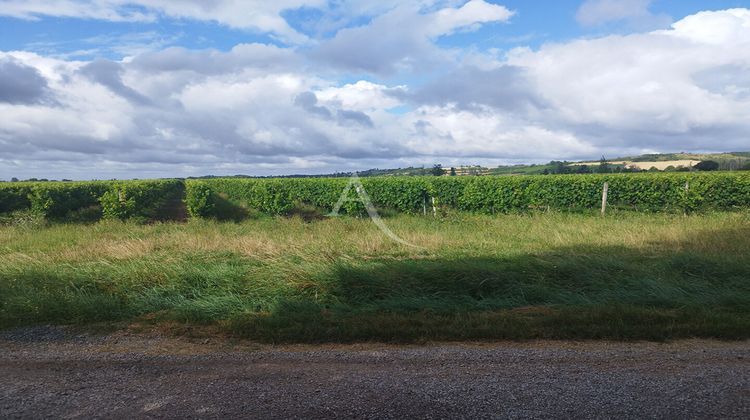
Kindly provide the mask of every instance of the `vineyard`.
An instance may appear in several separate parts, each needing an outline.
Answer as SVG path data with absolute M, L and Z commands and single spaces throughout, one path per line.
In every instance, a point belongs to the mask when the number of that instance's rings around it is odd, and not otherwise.
M 609 203 L 616 207 L 638 211 L 665 212 L 708 210 L 728 210 L 750 206 L 750 173 L 720 173 L 716 174 L 628 174 L 496 177 L 417 177 L 399 178 L 387 177 L 362 179 L 363 187 L 376 206 L 410 214 L 424 213 L 431 207 L 489 214 L 545 209 L 577 211 L 596 208 L 601 204 L 603 183 L 609 184 Z M 349 181 L 338 179 L 223 179 L 192 181 L 186 182 L 188 210 L 192 216 L 206 217 L 215 210 L 217 201 L 224 199 L 247 206 L 269 214 L 284 215 L 300 204 L 315 206 L 326 212 L 331 210 Z M 363 212 L 362 204 L 350 200 L 344 209 L 351 213 Z M 352 189 L 350 198 L 356 198 L 356 193 Z
M 462 211 L 475 213 L 494 214 L 539 210 L 586 211 L 601 206 L 603 184 L 609 184 L 608 203 L 612 208 L 646 212 L 688 212 L 708 210 L 730 210 L 750 207 L 750 173 L 680 173 L 676 174 L 639 174 L 479 177 L 378 177 L 361 179 L 362 185 L 376 207 L 402 213 L 413 214 L 442 211 Z M 321 214 L 330 212 L 349 182 L 347 178 L 297 179 L 228 179 L 180 180 L 6 183 L 0 184 L 0 215 L 18 211 L 30 211 L 51 220 L 62 220 L 89 211 L 104 219 L 156 219 L 167 203 L 183 200 L 188 213 L 193 218 L 221 218 L 234 209 L 249 209 L 266 215 L 289 215 L 301 207 L 313 208 Z M 356 189 L 350 189 L 350 198 L 355 200 L 344 202 L 342 213 L 362 215 L 365 207 L 357 199 Z

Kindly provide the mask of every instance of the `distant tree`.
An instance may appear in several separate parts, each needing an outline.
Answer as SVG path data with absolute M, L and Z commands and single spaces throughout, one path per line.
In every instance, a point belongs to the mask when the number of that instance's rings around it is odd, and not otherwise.
M 592 172 L 589 166 L 587 165 L 579 165 L 581 166 L 577 166 L 576 172 L 579 174 L 588 174 Z
M 456 171 L 454 167 L 451 167 L 450 170 L 450 176 L 457 176 Z
M 664 170 L 666 172 L 674 172 L 676 171 L 676 167 L 672 165 L 668 165 Z
M 689 172 L 691 168 L 680 165 L 674 170 L 677 172 Z
M 746 171 L 750 171 L 750 161 L 749 161 L 745 163 L 745 164 L 740 167 L 740 170 Z
M 437 164 L 433 166 L 433 167 L 430 171 L 430 173 L 434 176 L 442 176 L 444 173 L 443 169 L 441 164 Z
M 19 182 L 19 179 L 15 177 L 12 177 L 11 180 L 11 182 Z
M 600 173 L 610 173 L 612 172 L 611 168 L 609 164 L 604 156 L 602 156 L 600 160 L 600 164 L 597 172 Z
M 566 162 L 558 161 L 551 161 L 549 165 L 552 166 L 550 173 L 555 174 L 565 174 L 570 172 L 570 168 L 564 163 Z
M 715 171 L 719 169 L 719 163 L 714 161 L 708 160 L 704 161 L 702 161 L 695 165 L 694 168 L 699 171 Z
M 543 175 L 549 175 L 550 172 L 549 169 L 545 168 L 542 172 Z
M 648 172 L 660 172 L 660 170 L 654 166 L 650 167 L 652 168 L 649 168 Z

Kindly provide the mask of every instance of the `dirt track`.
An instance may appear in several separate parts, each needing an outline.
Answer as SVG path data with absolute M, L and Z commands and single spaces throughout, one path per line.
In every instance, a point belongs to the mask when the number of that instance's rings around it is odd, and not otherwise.
M 668 344 L 587 343 L 549 342 L 408 346 L 363 345 L 345 346 L 296 346 L 274 347 L 245 343 L 233 344 L 117 334 L 104 337 L 76 336 L 54 328 L 0 332 L 0 418 L 79 417 L 171 417 L 315 418 L 328 417 L 389 418 L 417 417 L 512 418 L 522 417 L 615 418 L 750 418 L 750 342 L 730 343 L 690 341 Z

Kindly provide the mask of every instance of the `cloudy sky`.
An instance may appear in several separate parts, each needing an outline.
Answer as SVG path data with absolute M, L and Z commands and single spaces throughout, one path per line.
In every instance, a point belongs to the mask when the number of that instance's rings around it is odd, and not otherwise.
M 417 165 L 501 164 L 569 159 L 591 159 L 652 152 L 750 150 L 750 0 L 214 0 L 0 0 L 0 179 L 37 177 L 78 179 L 188 176 L 197 175 L 319 173 Z

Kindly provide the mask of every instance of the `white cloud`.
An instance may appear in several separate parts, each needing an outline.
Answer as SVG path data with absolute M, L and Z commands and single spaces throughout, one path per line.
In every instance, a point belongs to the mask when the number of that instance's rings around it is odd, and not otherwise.
M 425 19 L 427 34 L 433 37 L 450 34 L 459 30 L 475 28 L 483 23 L 500 22 L 506 22 L 515 14 L 503 6 L 485 2 L 484 0 L 471 0 L 458 8 L 443 8 L 432 14 L 427 15 Z
M 405 87 L 401 86 L 390 88 L 382 84 L 378 84 L 363 80 L 350 84 L 346 84 L 342 86 L 332 86 L 321 90 L 317 92 L 317 97 L 323 102 L 340 106 L 350 109 L 362 111 L 371 111 L 381 109 L 387 109 L 397 107 L 403 103 L 389 92 L 393 92 L 405 89 Z
M 529 152 L 533 150 L 536 159 L 555 159 L 566 156 L 582 156 L 589 155 L 595 151 L 594 147 L 577 138 L 574 134 L 561 129 L 551 129 L 513 116 L 500 114 L 489 108 L 481 110 L 463 110 L 450 106 L 424 106 L 407 117 L 415 130 L 406 143 L 412 149 L 426 155 L 477 158 L 500 158 L 509 159 L 529 157 Z
M 682 149 L 687 147 L 748 148 L 747 139 L 738 128 L 732 135 L 723 131 L 721 140 L 707 140 L 718 132 L 730 127 L 748 127 L 749 121 L 742 115 L 750 115 L 750 101 L 706 89 L 696 82 L 695 76 L 731 66 L 747 67 L 750 63 L 750 15 L 733 11 L 719 11 L 693 16 L 674 24 L 671 30 L 625 36 L 614 36 L 545 46 L 539 51 L 519 50 L 510 55 L 509 63 L 526 68 L 528 77 L 550 105 L 560 123 L 593 127 L 608 145 L 625 142 L 645 146 L 649 141 L 662 148 Z M 726 36 L 727 20 L 734 21 L 732 36 Z M 717 37 L 723 41 L 717 44 Z
M 509 21 L 513 13 L 504 7 L 488 3 L 482 0 L 472 0 L 458 7 L 447 7 L 425 12 L 420 5 L 407 3 L 373 19 L 370 23 L 364 26 L 342 29 L 332 39 L 322 42 L 318 48 L 312 52 L 312 56 L 327 63 L 353 70 L 384 74 L 399 71 L 428 68 L 451 59 L 448 53 L 437 48 L 433 43 L 436 38 L 462 30 L 474 30 L 483 24 Z
M 730 45 L 743 46 L 750 43 L 750 9 L 730 9 L 722 12 L 702 12 L 687 17 L 673 25 L 673 31 L 663 32 L 666 34 L 689 39 L 702 44 L 712 44 L 720 46 L 726 46 Z

